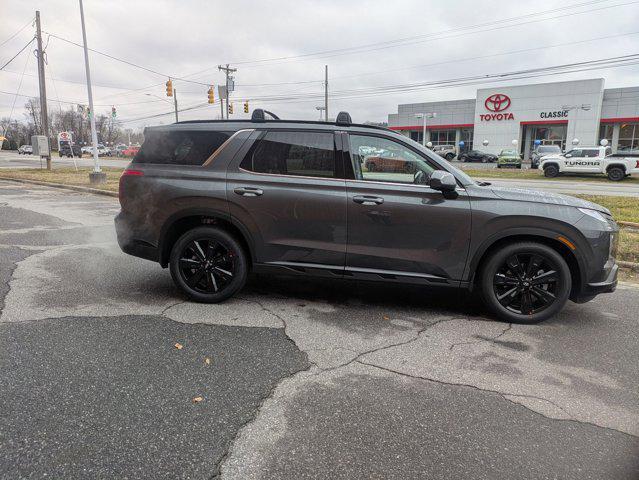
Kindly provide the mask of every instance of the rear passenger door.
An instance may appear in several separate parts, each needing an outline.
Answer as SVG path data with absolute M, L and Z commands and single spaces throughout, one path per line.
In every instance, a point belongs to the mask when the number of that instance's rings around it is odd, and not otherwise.
M 253 243 L 254 261 L 258 264 L 296 268 L 311 269 L 315 274 L 323 271 L 329 274 L 342 273 L 345 263 L 346 241 L 346 192 L 342 161 L 337 162 L 336 141 L 342 142 L 332 131 L 290 130 L 255 131 L 253 142 L 249 142 L 229 167 L 227 173 L 227 196 L 233 220 L 245 229 Z

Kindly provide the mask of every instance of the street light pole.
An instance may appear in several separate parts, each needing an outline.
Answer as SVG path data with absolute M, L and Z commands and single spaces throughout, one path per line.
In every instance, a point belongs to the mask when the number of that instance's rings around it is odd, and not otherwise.
M 416 118 L 421 118 L 423 121 L 423 133 L 422 144 L 425 148 L 426 146 L 426 122 L 427 118 L 436 118 L 437 114 L 433 112 L 431 113 L 423 113 L 415 114 Z
M 82 0 L 79 0 L 83 41 L 85 64 L 89 106 L 89 113 L 93 150 L 94 167 L 93 172 L 90 173 L 90 183 L 95 184 L 106 183 L 106 174 L 101 171 L 97 147 L 97 135 L 95 123 L 95 112 L 93 102 L 92 88 L 91 84 L 87 40 Z

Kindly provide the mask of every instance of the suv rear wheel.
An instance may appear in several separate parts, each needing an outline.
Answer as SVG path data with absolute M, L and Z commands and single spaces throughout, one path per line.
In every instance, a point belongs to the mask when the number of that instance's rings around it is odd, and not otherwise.
M 620 181 L 624 179 L 625 177 L 625 171 L 620 167 L 612 167 L 608 169 L 607 174 L 608 178 L 612 181 Z
M 567 301 L 571 290 L 571 277 L 568 265 L 560 254 L 546 245 L 533 242 L 511 244 L 491 254 L 480 275 L 482 295 L 487 306 L 500 318 L 508 322 L 529 324 L 541 322 L 560 311 Z
M 248 270 L 248 263 L 245 252 L 239 242 L 225 230 L 213 227 L 198 227 L 183 234 L 177 241 L 173 247 L 170 258 L 170 269 L 172 277 L 178 287 L 194 300 L 207 303 L 216 303 L 225 300 L 233 295 L 243 287 L 246 281 Z

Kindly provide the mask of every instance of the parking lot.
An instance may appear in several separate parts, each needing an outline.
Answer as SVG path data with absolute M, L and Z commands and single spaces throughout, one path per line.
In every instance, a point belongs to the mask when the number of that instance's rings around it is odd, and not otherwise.
M 215 306 L 189 302 L 175 290 L 167 271 L 152 263 L 122 254 L 115 242 L 112 220 L 118 209 L 117 199 L 0 181 L 0 411 L 9 413 L 0 424 L 0 478 L 80 477 L 155 478 L 515 478 L 636 479 L 639 466 L 639 364 L 638 288 L 624 283 L 614 292 L 582 305 L 571 304 L 558 316 L 536 327 L 493 322 L 476 300 L 456 293 L 374 284 L 255 276 L 237 298 Z

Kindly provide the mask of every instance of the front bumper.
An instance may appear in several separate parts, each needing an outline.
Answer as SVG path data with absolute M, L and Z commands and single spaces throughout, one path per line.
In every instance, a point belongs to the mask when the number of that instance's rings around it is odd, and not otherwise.
M 588 296 L 593 295 L 597 295 L 603 293 L 610 293 L 615 291 L 618 282 L 617 278 L 618 274 L 618 265 L 614 264 L 609 273 L 606 279 L 602 281 L 593 283 L 588 283 L 584 289 L 583 293 Z

